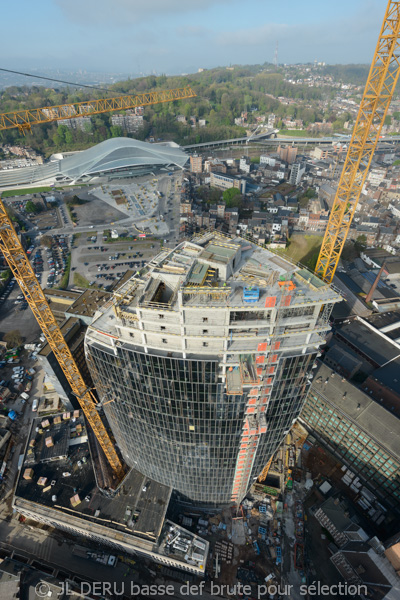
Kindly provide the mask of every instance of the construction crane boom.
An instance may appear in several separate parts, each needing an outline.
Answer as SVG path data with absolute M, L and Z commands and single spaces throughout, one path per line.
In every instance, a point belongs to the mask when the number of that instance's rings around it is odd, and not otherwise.
M 72 392 L 76 397 L 119 482 L 124 477 L 124 468 L 97 410 L 93 396 L 83 379 L 47 301 L 30 263 L 22 247 L 15 230 L 6 212 L 4 205 L 0 198 L 0 248 L 32 311 L 71 387 Z
M 357 206 L 380 135 L 397 82 L 400 70 L 399 58 L 400 2 L 389 0 L 380 34 L 351 139 L 320 252 L 315 271 L 326 283 L 331 283 Z
M 60 120 L 76 118 L 114 111 L 131 109 L 139 107 L 196 97 L 196 94 L 189 85 L 183 88 L 179 88 L 162 91 L 153 91 L 133 96 L 127 95 L 117 97 L 80 102 L 46 107 L 29 110 L 22 110 L 5 113 L 0 113 L 0 131 L 14 128 L 18 128 L 21 131 L 30 130 L 32 125 Z

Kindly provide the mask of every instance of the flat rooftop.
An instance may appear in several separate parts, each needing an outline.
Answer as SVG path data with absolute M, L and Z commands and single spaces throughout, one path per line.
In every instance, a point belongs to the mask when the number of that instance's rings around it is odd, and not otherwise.
M 52 508 L 62 512 L 66 520 L 72 515 L 88 522 L 105 525 L 114 531 L 121 531 L 135 538 L 146 540 L 152 543 L 156 543 L 161 533 L 171 493 L 171 488 L 148 479 L 136 470 L 131 471 L 123 482 L 121 491 L 113 498 L 106 497 L 97 486 L 84 418 L 80 410 L 36 419 L 33 421 L 21 470 L 14 498 L 21 498 L 42 506 Z M 49 437 L 54 444 L 51 448 L 45 444 Z
M 63 322 L 60 326 L 60 328 L 64 338 L 69 344 L 71 347 L 71 340 L 76 336 L 83 338 L 84 334 L 84 330 L 79 319 L 74 317 L 70 317 Z M 40 350 L 39 355 L 42 356 L 48 356 L 52 351 L 50 346 L 47 342 L 44 347 Z M 73 341 L 76 342 L 76 340 Z
M 397 393 L 400 395 L 400 358 L 397 358 L 377 369 L 371 374 L 371 377 Z
M 400 348 L 396 343 L 382 335 L 372 326 L 366 321 L 360 318 L 357 318 L 352 321 L 337 327 L 336 333 L 337 337 L 347 343 L 357 351 L 363 355 L 374 364 L 379 367 L 399 356 L 400 356 Z
M 57 298 L 67 300 L 71 303 L 75 301 L 83 292 L 68 290 L 62 290 L 51 288 L 44 288 L 43 291 L 47 298 L 53 299 Z
M 93 317 L 97 309 L 103 304 L 109 300 L 112 296 L 109 292 L 103 290 L 93 289 L 88 289 L 79 296 L 67 310 L 68 315 L 74 315 L 88 317 Z
M 253 310 L 277 305 L 284 291 L 284 282 L 291 282 L 291 306 L 322 302 L 332 303 L 341 301 L 341 297 L 333 287 L 323 282 L 307 269 L 292 263 L 268 250 L 239 238 L 231 238 L 212 232 L 181 243 L 173 249 L 164 248 L 143 268 L 118 287 L 114 292 L 114 305 L 118 305 L 129 316 L 129 311 L 136 312 L 137 307 L 159 310 L 179 311 L 182 303 L 183 307 L 213 306 L 217 307 L 246 308 Z M 111 307 L 95 320 L 96 326 L 105 331 L 115 331 L 111 317 L 115 313 Z
M 364 319 L 378 330 L 385 334 L 389 338 L 394 341 L 399 342 L 400 338 L 400 311 L 392 311 L 385 313 L 376 313 L 369 316 Z
M 364 392 L 347 381 L 343 381 L 342 376 L 336 373 L 324 363 L 318 362 L 318 368 L 315 373 L 311 388 L 310 393 L 317 392 L 337 410 L 355 423 L 370 436 L 380 443 L 384 442 L 385 447 L 400 461 L 400 420 Z
M 58 322 L 62 322 L 65 318 L 65 313 L 81 294 L 81 292 L 75 292 L 67 290 L 60 290 L 45 288 L 43 291 L 54 315 L 57 317 Z

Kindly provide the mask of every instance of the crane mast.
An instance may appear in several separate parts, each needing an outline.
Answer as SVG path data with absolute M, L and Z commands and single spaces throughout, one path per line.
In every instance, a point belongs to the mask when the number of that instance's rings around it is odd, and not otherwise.
M 32 311 L 71 387 L 72 393 L 76 396 L 85 415 L 118 480 L 122 480 L 124 473 L 124 468 L 97 410 L 93 395 L 85 383 L 46 299 L 42 289 L 34 273 L 31 265 L 22 247 L 15 230 L 7 214 L 3 203 L 0 198 L 0 248 Z
M 327 284 L 332 282 L 368 172 L 397 82 L 400 70 L 399 56 L 400 2 L 389 0 L 383 23 L 354 128 L 323 241 L 315 271 Z
M 0 113 L 0 131 L 16 128 L 23 132 L 30 131 L 32 125 L 60 120 L 76 118 L 114 111 L 131 109 L 139 107 L 185 99 L 196 97 L 196 94 L 189 85 L 183 88 L 179 88 L 162 91 L 154 91 L 136 95 L 126 95 L 117 97 L 102 99 L 52 106 L 28 110 L 22 110 L 5 113 Z

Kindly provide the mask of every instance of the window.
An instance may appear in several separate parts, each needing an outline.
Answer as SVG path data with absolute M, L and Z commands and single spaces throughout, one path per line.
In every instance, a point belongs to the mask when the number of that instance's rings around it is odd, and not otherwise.
M 203 342 L 203 347 L 208 347 L 208 343 L 207 342 Z
M 167 339 L 163 338 L 162 341 L 162 343 L 167 344 L 167 342 L 168 344 Z
M 203 323 L 207 323 L 208 322 L 208 318 L 207 317 L 203 317 Z
M 134 338 L 134 333 L 130 333 L 130 337 L 133 338 Z
M 207 334 L 208 333 L 208 329 L 203 329 L 202 333 L 203 331 L 203 334 Z
M 166 327 L 165 326 L 161 326 L 160 329 L 162 331 L 166 330 Z
M 163 314 L 159 314 L 159 318 L 162 319 L 164 318 L 164 315 Z

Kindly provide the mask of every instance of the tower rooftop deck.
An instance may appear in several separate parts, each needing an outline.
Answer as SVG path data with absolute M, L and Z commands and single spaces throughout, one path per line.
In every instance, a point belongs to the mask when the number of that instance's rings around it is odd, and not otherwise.
M 114 294 L 113 302 L 107 305 L 106 309 L 98 313 L 96 325 L 104 331 L 111 333 L 114 328 L 111 319 L 113 305 L 117 316 L 122 314 L 125 318 L 135 320 L 136 308 L 151 309 L 161 311 L 179 311 L 181 307 L 232 308 L 255 310 L 278 306 L 282 295 L 291 294 L 290 306 L 309 304 L 320 302 L 339 302 L 341 297 L 332 285 L 326 284 L 303 266 L 294 264 L 285 258 L 241 238 L 230 238 L 214 233 L 209 233 L 189 241 L 182 242 L 174 249 L 165 248 L 157 255 L 139 272 L 122 285 Z M 289 287 L 284 287 L 284 282 L 292 282 Z

